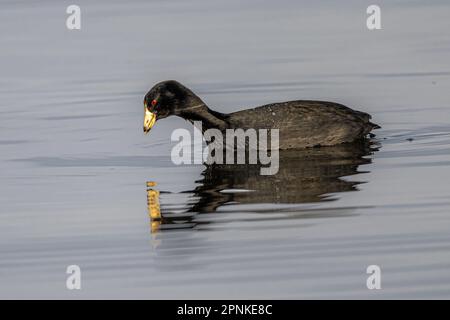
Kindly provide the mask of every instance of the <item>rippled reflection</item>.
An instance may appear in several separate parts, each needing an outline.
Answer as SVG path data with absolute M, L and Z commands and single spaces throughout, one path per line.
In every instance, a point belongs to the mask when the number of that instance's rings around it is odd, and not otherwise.
M 213 223 L 208 219 L 199 219 L 200 215 L 214 213 L 219 215 L 220 211 L 257 213 L 290 212 L 303 213 L 295 217 L 305 217 L 314 210 L 291 207 L 276 207 L 282 204 L 292 205 L 337 200 L 336 196 L 331 194 L 357 190 L 357 185 L 365 181 L 350 181 L 340 178 L 360 173 L 359 166 L 365 164 L 371 163 L 369 156 L 379 149 L 367 143 L 343 145 L 334 147 L 318 148 L 303 150 L 288 150 L 280 151 L 279 171 L 276 175 L 268 176 L 260 175 L 260 165 L 209 165 L 202 173 L 202 179 L 195 182 L 199 184 L 194 190 L 187 190 L 177 195 L 188 195 L 187 201 L 180 205 L 173 205 L 170 201 L 164 202 L 164 195 L 171 192 L 160 193 L 157 189 L 156 182 L 151 181 L 147 182 L 147 189 L 148 211 L 151 221 L 151 231 L 155 234 L 158 230 L 165 229 L 193 228 L 199 225 Z M 315 213 L 315 217 L 320 216 L 333 216 L 350 214 L 336 209 L 331 212 L 324 210 Z M 264 215 L 260 215 L 260 219 L 264 219 Z

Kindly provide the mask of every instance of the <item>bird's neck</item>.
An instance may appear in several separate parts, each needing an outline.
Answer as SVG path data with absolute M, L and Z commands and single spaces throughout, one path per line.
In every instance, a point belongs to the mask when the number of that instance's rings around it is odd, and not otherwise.
M 222 131 L 228 127 L 228 124 L 226 120 L 227 116 L 226 114 L 221 113 L 211 110 L 206 104 L 199 100 L 192 104 L 193 105 L 185 110 L 179 115 L 188 121 L 192 123 L 195 121 L 202 121 L 202 131 L 204 132 L 209 129 L 218 129 Z

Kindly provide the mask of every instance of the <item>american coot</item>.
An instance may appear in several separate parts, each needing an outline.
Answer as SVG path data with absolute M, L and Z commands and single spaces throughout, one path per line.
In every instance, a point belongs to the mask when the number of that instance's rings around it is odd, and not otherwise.
M 364 139 L 374 129 L 380 128 L 379 126 L 370 122 L 371 117 L 369 114 L 353 110 L 345 106 L 331 102 L 303 100 L 275 103 L 227 114 L 217 112 L 212 110 L 196 95 L 190 90 L 178 82 L 173 80 L 159 82 L 145 95 L 144 102 L 145 107 L 144 126 L 144 132 L 148 132 L 156 121 L 172 115 L 181 117 L 191 122 L 202 121 L 202 130 L 213 129 L 218 129 L 223 132 L 227 129 L 279 129 L 279 149 L 296 149 L 320 146 L 330 146 Z

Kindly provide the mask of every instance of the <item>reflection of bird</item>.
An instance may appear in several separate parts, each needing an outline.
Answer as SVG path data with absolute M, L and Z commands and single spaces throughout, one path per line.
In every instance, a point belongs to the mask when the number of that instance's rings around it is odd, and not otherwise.
M 255 108 L 227 114 L 220 113 L 212 110 L 193 92 L 176 81 L 171 80 L 158 83 L 147 93 L 144 99 L 145 110 L 144 123 L 144 131 L 148 132 L 157 120 L 173 115 L 181 117 L 191 122 L 202 121 L 202 130 L 213 129 L 218 129 L 222 132 L 227 129 L 280 129 L 279 143 L 280 149 L 295 149 L 318 146 L 329 146 L 362 139 L 368 135 L 372 129 L 380 128 L 379 126 L 370 122 L 371 115 L 362 112 L 356 111 L 342 105 L 330 102 L 302 100 L 270 104 Z
M 150 219 L 150 224 L 151 232 L 155 234 L 158 230 L 160 226 L 161 222 L 161 216 L 159 200 L 159 191 L 152 188 L 156 186 L 156 182 L 151 181 L 147 181 L 147 208 Z
M 213 213 L 223 206 L 229 205 L 227 212 L 232 210 L 231 206 L 235 204 L 262 204 L 262 208 L 251 211 L 256 212 L 274 211 L 266 204 L 296 204 L 317 202 L 336 199 L 327 197 L 327 194 L 357 190 L 356 186 L 362 182 L 341 179 L 342 177 L 357 174 L 359 165 L 371 163 L 371 158 L 364 158 L 377 150 L 367 143 L 355 143 L 323 148 L 314 148 L 302 150 L 284 150 L 279 152 L 279 172 L 274 175 L 260 175 L 260 165 L 251 165 L 247 164 L 237 165 L 208 165 L 202 174 L 203 178 L 195 183 L 199 184 L 194 190 L 184 191 L 183 194 L 191 194 L 190 201 L 174 210 L 174 206 L 164 206 L 164 193 L 161 193 L 161 222 L 166 228 L 177 227 L 191 228 L 198 223 L 194 221 L 197 213 Z
M 287 203 L 291 204 L 313 202 L 326 200 L 325 194 L 356 190 L 356 186 L 359 182 L 343 180 L 341 177 L 357 174 L 359 165 L 368 163 L 372 161 L 363 157 L 374 151 L 368 144 L 345 144 L 337 146 L 324 148 L 314 148 L 302 150 L 284 150 L 279 153 L 279 170 L 277 174 L 264 176 L 259 174 L 260 165 L 209 165 L 202 174 L 204 179 L 197 181 L 201 184 L 193 192 L 199 199 L 190 210 L 194 212 L 212 212 L 222 205 L 229 203 L 256 204 L 261 203 Z M 249 192 L 233 192 L 233 189 L 242 190 L 249 190 Z M 229 189 L 231 192 L 222 192 Z

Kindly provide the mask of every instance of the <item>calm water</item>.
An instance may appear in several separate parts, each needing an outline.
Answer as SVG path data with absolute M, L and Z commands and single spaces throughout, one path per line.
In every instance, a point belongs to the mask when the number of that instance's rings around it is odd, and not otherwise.
M 325 2 L 321 5 L 306 1 L 229 1 L 213 4 L 209 1 L 134 1 L 115 1 L 77 1 L 82 10 L 82 31 L 70 31 L 65 28 L 65 5 L 56 1 L 24 2 L 2 1 L 0 17 L 0 298 L 450 298 L 450 59 L 450 4 L 445 1 L 381 1 L 383 31 L 368 31 L 365 26 L 367 1 Z M 372 114 L 375 122 L 381 125 L 374 148 L 334 148 L 282 154 L 279 174 L 273 177 L 261 177 L 251 168 L 207 168 L 203 166 L 174 166 L 170 160 L 171 130 L 181 127 L 193 130 L 187 122 L 175 117 L 159 122 L 147 137 L 142 134 L 142 97 L 155 82 L 173 78 L 189 86 L 217 111 L 228 112 L 272 102 L 304 98 L 336 101 Z M 78 264 L 82 270 L 82 291 L 68 291 L 65 286 L 67 265 Z M 382 268 L 382 290 L 366 289 L 366 268 L 373 263 Z M 151 214 L 163 216 L 161 223 L 149 220 Z

